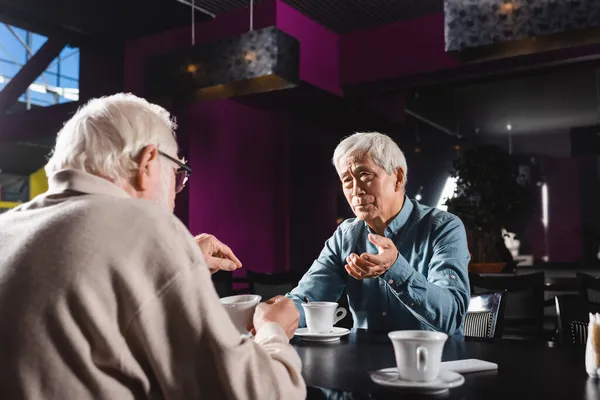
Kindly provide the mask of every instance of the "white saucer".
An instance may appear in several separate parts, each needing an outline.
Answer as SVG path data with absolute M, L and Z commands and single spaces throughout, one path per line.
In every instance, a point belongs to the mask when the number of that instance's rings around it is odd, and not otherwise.
M 340 340 L 340 338 L 350 333 L 349 329 L 337 327 L 333 327 L 331 332 L 325 333 L 313 333 L 308 331 L 308 328 L 300 328 L 295 331 L 295 336 L 301 337 L 304 341 L 321 342 L 335 342 Z
M 444 392 L 452 388 L 460 386 L 465 382 L 465 378 L 461 375 L 455 372 L 448 370 L 440 370 L 438 377 L 434 381 L 428 382 L 414 382 L 401 380 L 397 374 L 397 368 L 388 368 L 376 371 L 370 373 L 371 379 L 377 384 L 391 388 L 405 390 L 425 392 L 431 394 Z

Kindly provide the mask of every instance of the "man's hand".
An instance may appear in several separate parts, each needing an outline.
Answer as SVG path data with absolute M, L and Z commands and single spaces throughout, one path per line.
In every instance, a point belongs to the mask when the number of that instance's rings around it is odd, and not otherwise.
M 384 273 L 391 267 L 398 257 L 398 251 L 391 239 L 381 236 L 373 234 L 369 234 L 369 239 L 378 249 L 378 255 L 364 253 L 359 256 L 353 253 L 346 258 L 347 263 L 345 268 L 349 275 L 358 280 L 369 278 L 374 278 Z
M 289 339 L 293 337 L 298 326 L 300 313 L 292 300 L 283 296 L 276 296 L 263 303 L 260 303 L 257 307 L 253 319 L 253 326 L 249 326 L 248 329 L 254 335 L 266 322 L 274 322 L 280 325 L 286 333 Z
M 242 265 L 240 261 L 234 254 L 230 248 L 221 242 L 215 237 L 209 234 L 201 234 L 195 238 L 203 254 L 210 271 L 212 274 L 220 270 L 231 271 L 235 270 L 241 267 Z

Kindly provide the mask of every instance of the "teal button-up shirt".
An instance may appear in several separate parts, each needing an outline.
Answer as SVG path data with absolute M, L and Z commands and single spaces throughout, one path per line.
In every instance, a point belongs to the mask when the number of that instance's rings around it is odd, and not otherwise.
M 468 308 L 470 296 L 468 273 L 469 254 L 464 226 L 461 220 L 452 214 L 420 204 L 416 201 L 406 198 L 402 210 L 390 223 L 385 231 L 385 236 L 393 241 L 399 252 L 398 258 L 389 270 L 377 278 L 357 280 L 348 275 L 344 267 L 346 258 L 352 253 L 378 253 L 377 248 L 367 239 L 370 230 L 364 221 L 353 219 L 345 220 L 325 244 L 324 249 L 301 280 L 296 288 L 286 295 L 295 301 L 301 315 L 300 326 L 305 326 L 303 310 L 300 305 L 305 296 L 311 301 L 338 301 L 346 288 L 355 328 L 389 331 L 396 330 L 433 330 L 453 334 L 463 334 L 463 320 Z

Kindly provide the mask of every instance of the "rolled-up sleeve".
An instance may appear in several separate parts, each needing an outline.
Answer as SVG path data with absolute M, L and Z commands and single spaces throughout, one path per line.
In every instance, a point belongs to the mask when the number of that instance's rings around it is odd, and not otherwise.
M 434 230 L 432 243 L 433 249 L 433 254 L 429 263 L 427 276 L 418 273 L 400 253 L 391 268 L 379 278 L 385 281 L 393 293 L 411 312 L 417 318 L 434 330 L 453 334 L 461 331 L 465 314 L 469 303 L 469 293 L 468 266 L 470 258 L 464 226 L 458 217 L 453 217 Z
M 297 287 L 285 295 L 294 301 L 300 312 L 300 326 L 305 328 L 306 324 L 303 309 L 300 304 L 303 302 L 305 297 L 312 301 L 329 301 L 334 302 L 338 301 L 344 290 L 348 276 L 341 261 L 341 249 L 343 240 L 344 224 L 341 224 L 332 237 L 326 241 L 325 245 L 319 256 L 313 263 L 310 268 L 300 281 Z

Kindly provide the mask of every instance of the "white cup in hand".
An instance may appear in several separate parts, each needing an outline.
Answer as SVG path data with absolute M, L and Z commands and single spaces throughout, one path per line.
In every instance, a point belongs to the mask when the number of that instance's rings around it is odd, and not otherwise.
M 334 302 L 310 302 L 301 304 L 304 310 L 307 327 L 310 333 L 328 333 L 332 331 L 334 325 L 341 320 L 347 315 L 347 311 L 342 307 L 338 307 L 338 304 Z
M 255 310 L 261 299 L 261 296 L 257 295 L 237 295 L 221 298 L 220 302 L 226 310 L 233 323 L 241 334 L 246 334 L 248 325 L 251 323 Z
M 263 303 L 259 304 L 256 309 L 253 320 L 254 330 L 257 331 L 266 323 L 270 322 L 274 322 L 280 325 L 284 330 L 289 339 L 293 337 L 295 332 L 298 327 L 299 319 L 299 312 L 295 304 L 292 300 L 282 296 L 277 296 Z

